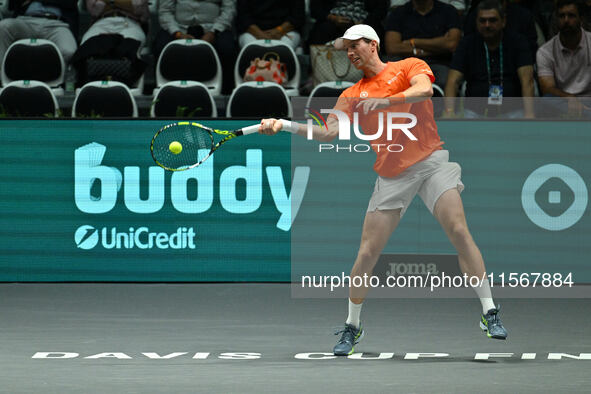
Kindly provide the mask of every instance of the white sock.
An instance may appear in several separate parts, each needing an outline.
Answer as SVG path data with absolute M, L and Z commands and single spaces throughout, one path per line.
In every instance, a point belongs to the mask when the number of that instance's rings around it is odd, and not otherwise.
M 483 314 L 485 314 L 491 309 L 495 309 L 496 307 L 493 301 L 489 282 L 487 278 L 482 281 L 480 286 L 473 287 L 473 288 L 480 300 L 482 307 Z
M 356 329 L 360 327 L 360 315 L 363 303 L 359 304 L 355 304 L 349 299 L 348 313 L 348 317 L 346 321 L 346 325 L 347 324 L 353 325 Z

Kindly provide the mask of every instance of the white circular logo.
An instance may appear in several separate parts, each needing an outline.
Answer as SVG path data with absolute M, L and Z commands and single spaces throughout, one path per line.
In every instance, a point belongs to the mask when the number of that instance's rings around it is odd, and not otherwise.
M 528 218 L 536 225 L 547 230 L 554 231 L 560 231 L 569 228 L 578 222 L 582 217 L 587 206 L 588 198 L 588 192 L 584 181 L 576 171 L 569 167 L 559 164 L 548 164 L 538 168 L 530 174 L 524 183 L 522 190 L 522 206 Z M 550 216 L 542 209 L 536 201 L 536 193 L 541 186 L 551 178 L 560 178 L 571 189 L 574 194 L 574 200 L 570 206 L 559 216 Z M 560 201 L 560 192 L 553 192 L 555 195 L 552 202 Z
M 366 98 L 368 97 L 368 93 L 367 91 L 363 91 L 360 93 L 360 97 L 362 98 Z
M 93 248 L 97 245 L 99 238 L 98 231 L 93 227 L 89 225 L 83 225 L 78 228 L 75 233 L 75 240 L 77 247 L 81 249 L 88 250 Z

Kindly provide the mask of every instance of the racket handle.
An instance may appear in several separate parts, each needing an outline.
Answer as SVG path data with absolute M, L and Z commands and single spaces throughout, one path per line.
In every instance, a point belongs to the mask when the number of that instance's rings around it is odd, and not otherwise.
M 282 130 L 285 131 L 292 133 L 297 133 L 299 129 L 299 125 L 298 123 L 289 121 L 284 119 L 279 119 L 281 120 L 283 125 Z
M 259 129 L 260 125 L 261 124 L 255 124 L 257 125 L 253 125 L 245 127 L 241 129 L 242 133 L 242 135 L 247 135 L 255 133 L 257 133 Z
M 291 133 L 296 133 L 299 129 L 299 125 L 298 123 L 289 121 L 284 119 L 279 119 L 281 120 L 283 125 L 282 129 L 283 131 L 287 131 Z M 242 133 L 242 135 L 246 135 L 256 133 L 260 130 L 259 129 L 260 124 L 255 124 L 257 125 L 248 126 L 241 129 Z

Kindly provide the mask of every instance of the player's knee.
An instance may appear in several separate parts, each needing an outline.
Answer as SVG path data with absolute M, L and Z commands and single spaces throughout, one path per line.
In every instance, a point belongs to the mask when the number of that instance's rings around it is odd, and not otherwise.
M 467 242 L 470 238 L 470 234 L 466 224 L 461 221 L 457 221 L 459 222 L 452 224 L 449 233 L 450 239 L 451 237 L 452 242 L 457 243 L 463 243 Z
M 362 245 L 359 250 L 357 258 L 357 263 L 366 267 L 367 268 L 373 268 L 379 256 L 379 251 L 374 248 L 370 245 Z
M 351 277 L 358 276 L 370 275 L 373 273 L 374 265 L 375 267 L 375 262 L 364 260 L 357 260 L 353 267 L 351 271 Z

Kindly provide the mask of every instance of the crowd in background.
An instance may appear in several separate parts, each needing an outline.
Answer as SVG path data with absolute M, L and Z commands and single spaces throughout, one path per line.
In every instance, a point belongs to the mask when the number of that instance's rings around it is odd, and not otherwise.
M 168 43 L 176 39 L 196 38 L 212 43 L 223 65 L 223 94 L 230 94 L 234 88 L 233 67 L 240 48 L 257 39 L 280 40 L 289 45 L 303 58 L 309 54 L 309 46 L 327 43 L 342 35 L 352 24 L 363 23 L 372 25 L 381 38 L 380 50 L 384 61 L 394 61 L 409 57 L 423 58 L 433 70 L 437 84 L 447 97 L 480 97 L 464 109 L 465 116 L 482 114 L 504 97 L 556 96 L 569 97 L 563 110 L 580 112 L 586 108 L 584 100 L 574 99 L 591 96 L 591 36 L 589 32 L 591 0 L 339 0 L 290 0 L 159 0 L 151 15 L 149 0 L 8 0 L 0 26 L 0 60 L 13 41 L 24 38 L 46 38 L 56 43 L 67 64 L 77 67 L 79 84 L 89 77 L 84 69 L 89 59 L 113 54 L 130 59 L 134 78 L 146 71 L 146 51 L 155 60 Z M 448 100 L 442 110 L 446 116 L 455 116 L 454 100 Z M 515 116 L 533 116 L 527 104 L 515 111 Z M 514 109 L 496 105 L 497 112 L 511 116 Z M 306 78 L 301 81 L 302 95 L 309 93 Z M 82 25 L 80 15 L 88 14 L 89 23 Z

